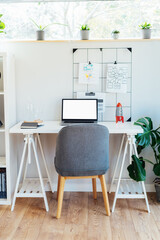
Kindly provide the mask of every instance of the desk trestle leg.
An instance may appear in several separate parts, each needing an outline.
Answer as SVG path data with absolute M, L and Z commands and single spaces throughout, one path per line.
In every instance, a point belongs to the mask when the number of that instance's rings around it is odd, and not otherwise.
M 117 160 L 115 167 L 113 176 L 110 187 L 109 192 L 110 194 L 112 191 L 112 189 L 116 174 L 118 165 L 119 163 L 122 150 L 123 144 L 124 144 L 125 134 L 123 134 L 120 147 Z
M 38 133 L 37 135 L 38 142 L 39 144 L 40 150 L 44 164 L 48 178 L 51 190 L 53 193 L 53 188 L 52 187 L 50 175 L 48 170 L 46 162 L 45 157 L 42 146 L 41 141 Z
M 17 197 L 43 197 L 44 199 L 44 200 L 46 211 L 49 211 L 49 209 L 46 194 L 41 172 L 39 162 L 38 156 L 34 140 L 33 135 L 28 134 L 28 135 L 25 136 L 24 141 L 25 142 L 22 156 L 20 166 L 15 190 L 11 210 L 12 212 L 14 209 L 16 198 Z M 38 190 L 32 191 L 27 188 L 26 190 L 23 189 L 23 185 L 24 184 L 26 179 L 27 165 L 31 163 L 31 146 L 32 146 L 38 171 L 38 173 L 40 181 L 41 191 L 40 190 L 38 185 Z M 27 149 L 28 149 L 28 158 L 26 159 L 26 163 L 24 173 L 22 186 L 20 190 L 17 188 L 19 188 L 20 180 L 22 174 L 25 157 Z M 43 149 L 42 151 L 42 146 L 40 145 L 41 153 L 42 155 Z M 44 152 L 42 156 L 42 157 L 45 163 L 44 154 Z M 35 179 L 33 179 L 33 181 L 36 185 L 35 180 Z M 45 168 L 47 168 L 46 162 L 45 164 Z M 49 177 L 49 173 L 47 172 L 48 177 Z M 39 138 L 39 142 L 40 144 L 40 139 Z M 48 180 L 50 181 L 50 177 Z M 29 183 L 31 182 L 30 180 Z M 27 186 L 28 188 L 28 185 Z
M 17 195 L 19 185 L 20 181 L 21 174 L 23 169 L 24 160 L 25 158 L 26 150 L 28 142 L 27 143 L 27 139 L 25 136 L 24 141 L 24 147 L 21 160 L 20 167 L 17 180 L 16 185 L 16 186 L 13 199 L 11 210 L 12 212 L 14 209 L 15 203 Z
M 128 146 L 129 148 L 129 160 L 130 164 L 131 162 L 133 151 L 138 158 L 137 148 L 136 147 L 135 141 L 135 137 L 136 136 L 127 134 L 126 140 L 124 148 L 124 152 L 121 164 L 119 175 L 118 179 L 115 178 L 117 170 L 118 165 L 120 162 L 120 157 L 124 143 L 125 135 L 123 135 L 122 139 L 118 156 L 117 161 L 114 172 L 113 177 L 111 182 L 110 191 L 111 193 L 113 184 L 117 179 L 118 181 L 112 208 L 112 212 L 114 212 L 117 199 L 120 198 L 135 198 L 139 199 L 141 198 L 145 199 L 147 207 L 148 212 L 150 212 L 150 210 L 147 196 L 145 187 L 144 182 L 140 182 L 141 187 L 140 194 L 139 194 L 137 190 L 133 193 L 132 192 L 134 188 L 134 181 L 133 181 L 130 179 L 122 179 L 122 174 L 126 157 Z M 123 183 L 121 187 L 122 188 L 120 188 L 121 182 L 122 180 L 126 180 L 122 182 L 124 183 L 125 181 L 128 191 L 126 192 L 125 190 L 119 191 L 121 190 L 119 189 L 123 189 Z M 133 182 L 132 183 L 133 185 L 132 189 L 129 189 L 129 186 L 127 182 L 127 181 Z

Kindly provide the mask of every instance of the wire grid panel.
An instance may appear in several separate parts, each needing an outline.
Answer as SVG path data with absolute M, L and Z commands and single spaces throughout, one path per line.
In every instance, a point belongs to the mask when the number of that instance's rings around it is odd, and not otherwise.
M 132 48 L 74 48 L 73 51 L 73 97 L 76 98 L 77 92 L 81 92 L 90 93 L 90 92 L 97 93 L 105 93 L 105 111 L 103 115 L 103 121 L 115 121 L 116 105 L 119 101 L 123 107 L 123 113 L 125 121 L 131 120 L 132 116 Z M 106 92 L 106 84 L 107 64 L 114 64 L 112 63 L 123 64 L 128 64 L 129 73 L 127 81 L 127 93 L 112 93 Z M 100 75 L 99 84 L 95 85 L 87 84 L 79 84 L 78 78 L 79 72 L 79 63 L 90 63 L 95 63 L 100 65 Z

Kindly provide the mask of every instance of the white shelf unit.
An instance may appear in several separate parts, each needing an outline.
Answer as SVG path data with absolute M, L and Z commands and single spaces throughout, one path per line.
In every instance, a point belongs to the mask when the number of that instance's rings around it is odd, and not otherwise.
M 5 198 L 0 198 L 0 205 L 7 205 L 11 204 L 11 182 L 15 180 L 12 179 L 12 172 L 11 170 L 13 165 L 12 161 L 13 161 L 12 157 L 10 153 L 10 143 L 12 146 L 12 141 L 10 141 L 9 136 L 9 128 L 16 122 L 15 95 L 15 82 L 14 57 L 6 53 L 0 52 L 0 120 L 1 120 L 3 124 L 0 128 L 0 169 L 1 169 L 5 170 L 6 174 L 6 183 L 7 197 Z

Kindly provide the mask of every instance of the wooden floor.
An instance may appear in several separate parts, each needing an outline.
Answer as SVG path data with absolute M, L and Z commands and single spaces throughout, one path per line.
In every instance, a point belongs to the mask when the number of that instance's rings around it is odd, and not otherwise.
M 156 203 L 155 194 L 156 193 L 148 194 L 151 211 L 151 215 L 146 212 L 146 208 L 145 201 L 136 199 L 134 200 L 127 200 L 121 199 L 117 201 L 115 212 L 109 217 L 105 216 L 105 211 L 102 194 L 98 192 L 98 197 L 97 201 L 92 199 L 92 193 L 85 193 L 65 192 L 64 197 L 62 213 L 60 220 L 55 219 L 57 206 L 56 194 L 48 193 L 47 197 L 49 202 L 50 211 L 46 213 L 42 199 L 21 199 L 17 199 L 14 212 L 10 212 L 10 206 L 0 206 L 0 240 L 25 240 L 23 239 L 32 240 L 111 240 L 131 240 L 142 239 L 146 240 L 150 239 L 155 240 L 160 240 L 160 204 Z M 112 207 L 113 198 L 113 194 L 109 195 L 110 205 Z

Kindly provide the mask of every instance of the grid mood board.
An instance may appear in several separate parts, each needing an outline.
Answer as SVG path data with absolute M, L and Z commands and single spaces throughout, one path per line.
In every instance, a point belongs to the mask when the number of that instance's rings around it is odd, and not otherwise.
M 124 121 L 130 121 L 132 117 L 132 48 L 74 48 L 73 51 L 73 97 L 76 98 L 77 96 L 77 92 L 92 93 L 104 93 L 105 97 L 104 107 L 105 109 L 101 121 L 115 121 L 116 106 L 119 101 L 122 104 L 123 110 Z M 127 64 L 128 68 L 127 89 L 126 93 L 111 93 L 106 91 L 106 84 L 107 64 L 117 64 Z M 100 70 L 99 84 L 95 85 L 87 84 L 79 84 L 79 63 L 93 63 L 99 64 Z

